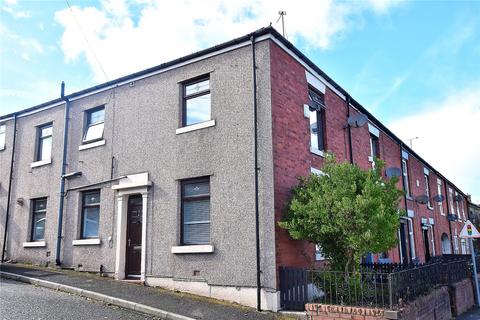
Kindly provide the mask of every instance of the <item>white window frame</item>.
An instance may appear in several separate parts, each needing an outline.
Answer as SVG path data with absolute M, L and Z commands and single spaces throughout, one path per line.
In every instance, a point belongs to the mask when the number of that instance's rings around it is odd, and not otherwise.
M 456 210 L 456 212 L 459 220 L 461 218 L 459 205 L 459 201 L 453 201 L 455 202 Z M 455 193 L 455 197 L 458 196 L 458 192 L 456 190 Z
M 48 123 L 37 127 L 37 141 L 35 153 L 35 162 L 50 163 L 52 158 L 53 144 L 53 123 Z M 50 139 L 51 141 L 50 146 L 49 155 L 50 156 L 45 158 L 44 151 L 46 151 L 46 149 L 44 149 L 44 144 L 46 140 L 47 140 Z M 44 135 L 43 132 L 44 129 L 50 129 L 50 133 Z
M 104 138 L 105 124 L 105 110 L 106 112 L 105 106 L 97 106 L 99 107 L 92 108 L 84 111 L 85 121 L 83 136 L 82 141 L 83 144 L 88 144 L 100 141 Z M 95 137 L 87 139 L 88 134 L 90 129 L 100 126 L 101 126 L 101 136 L 99 137 Z M 91 123 L 91 114 L 101 110 L 103 110 L 103 119 L 104 120 L 93 123 Z
M 442 194 L 442 183 L 441 179 L 437 178 L 437 191 L 439 196 L 443 195 Z M 439 201 L 441 202 L 438 202 L 439 210 L 441 215 L 445 216 L 445 213 L 443 207 L 443 201 Z
M 325 260 L 325 257 L 322 251 L 322 249 L 320 245 L 316 244 L 315 247 L 315 261 L 321 261 Z
M 454 203 L 453 198 L 453 192 L 452 188 L 449 187 L 448 189 L 449 193 L 450 207 L 451 214 L 454 215 L 455 213 Z
M 407 197 L 411 198 L 409 182 L 408 171 L 408 160 L 404 158 L 402 158 L 403 176 L 403 183 L 405 192 Z
M 193 79 L 189 80 L 182 84 L 182 111 L 181 128 L 197 125 L 206 122 L 210 122 L 212 119 L 212 102 L 211 97 L 210 76 L 209 74 Z M 210 100 L 208 119 L 202 120 L 198 122 L 188 123 L 188 111 L 187 107 L 188 105 L 188 101 L 207 96 L 208 96 Z M 208 84 L 208 87 L 192 93 L 187 93 L 187 88 L 205 82 Z M 196 87 L 199 88 L 199 86 Z
M 454 241 L 454 253 L 457 254 L 459 253 L 459 248 L 458 237 L 458 233 L 457 228 L 455 228 Z
M 428 209 L 433 210 L 430 194 L 429 176 L 429 174 L 425 173 L 424 174 L 425 192 L 428 198 L 428 200 L 427 205 Z
M 4 124 L 0 124 L 0 151 L 4 150 L 6 146 L 6 124 L 2 123 Z
M 413 227 L 413 222 L 411 218 L 407 218 L 408 222 L 410 243 L 411 255 L 411 259 L 416 259 L 415 245 L 415 241 Z

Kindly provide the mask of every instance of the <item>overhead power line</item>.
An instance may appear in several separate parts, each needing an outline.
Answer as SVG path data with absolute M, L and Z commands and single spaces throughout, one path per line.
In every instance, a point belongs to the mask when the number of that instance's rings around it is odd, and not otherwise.
M 76 17 L 74 12 L 68 0 L 65 0 L 66 3 L 69 9 L 72 14 L 73 18 L 81 32 L 83 36 L 85 41 L 93 55 L 105 78 L 107 82 L 108 80 L 109 82 L 109 78 L 98 57 L 96 54 L 94 49 L 84 31 L 80 23 Z

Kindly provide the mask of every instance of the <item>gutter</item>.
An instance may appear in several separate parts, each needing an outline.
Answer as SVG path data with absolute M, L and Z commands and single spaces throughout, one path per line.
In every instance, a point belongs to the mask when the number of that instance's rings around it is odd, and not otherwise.
M 254 162 L 255 180 L 254 184 L 255 200 L 255 228 L 256 250 L 256 271 L 257 293 L 257 310 L 261 312 L 261 278 L 260 255 L 260 247 L 259 224 L 259 207 L 258 176 L 259 167 L 258 166 L 258 154 L 257 113 L 257 100 L 256 67 L 255 44 L 255 34 L 251 34 L 252 62 L 253 90 L 254 131 Z
M 67 164 L 68 137 L 69 123 L 69 115 L 70 103 L 69 99 L 65 95 L 65 84 L 62 80 L 61 89 L 61 97 L 65 102 L 64 134 L 63 137 L 63 149 L 62 162 L 61 173 L 60 192 L 59 201 L 58 220 L 57 229 L 56 252 L 55 261 L 57 266 L 61 265 L 61 258 L 60 260 L 61 250 L 62 233 L 63 225 L 63 215 L 65 195 L 65 183 L 66 179 L 65 175 Z
M 13 115 L 14 125 L 13 138 L 11 158 L 10 168 L 9 181 L 7 200 L 6 216 L 5 219 L 4 234 L 1 259 L 2 264 L 5 260 L 6 243 L 7 239 L 8 226 L 10 211 L 12 185 L 15 154 L 17 127 L 17 115 L 15 112 Z

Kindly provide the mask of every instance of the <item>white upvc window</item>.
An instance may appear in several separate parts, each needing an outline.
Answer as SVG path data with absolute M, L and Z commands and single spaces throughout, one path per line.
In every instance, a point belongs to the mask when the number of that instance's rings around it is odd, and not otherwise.
M 456 210 L 457 215 L 460 220 L 461 217 L 460 212 L 459 201 L 455 201 L 453 202 L 455 202 Z M 458 197 L 458 193 L 456 190 L 455 193 L 455 200 L 456 200 L 457 195 Z
M 53 132 L 53 125 L 50 123 L 37 128 L 38 133 L 37 134 L 37 148 L 36 152 L 35 161 L 50 161 L 52 154 Z
M 461 254 L 466 254 L 468 253 L 467 250 L 466 240 L 465 239 L 461 239 Z
M 97 141 L 103 139 L 104 130 L 105 106 L 101 106 L 85 111 L 85 126 L 84 130 L 83 143 L 89 143 Z
M 449 187 L 449 196 L 450 208 L 450 212 L 451 214 L 455 214 L 454 204 L 453 197 L 453 192 L 452 188 Z
M 6 139 L 6 125 L 4 124 L 0 124 L 0 151 L 5 149 Z
M 455 227 L 454 242 L 454 253 L 457 254 L 459 253 L 459 249 L 458 236 L 458 232 L 456 228 Z
M 310 135 L 310 149 L 312 153 L 319 154 L 323 154 L 326 148 L 325 129 L 325 108 L 324 95 L 321 93 L 309 88 L 309 105 Z
M 440 197 L 442 194 L 442 180 L 437 178 L 437 193 Z M 439 203 L 438 201 L 439 210 L 441 214 L 441 215 L 445 215 L 443 207 L 443 203 L 441 200 Z
M 325 256 L 323 254 L 321 246 L 317 244 L 315 247 L 315 261 L 320 261 L 325 260 Z
M 403 180 L 404 190 L 407 197 L 410 197 L 410 189 L 409 185 L 408 168 L 407 161 L 406 159 L 402 159 L 403 176 Z
M 431 209 L 433 208 L 431 203 L 430 192 L 429 180 L 429 176 L 428 174 L 424 174 L 425 189 L 425 193 L 428 198 L 428 201 L 427 205 L 429 209 Z

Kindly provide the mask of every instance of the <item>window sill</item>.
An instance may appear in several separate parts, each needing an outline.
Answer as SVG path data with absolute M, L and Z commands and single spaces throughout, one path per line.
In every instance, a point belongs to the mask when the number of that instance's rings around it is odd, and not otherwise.
M 179 254 L 198 253 L 213 253 L 214 251 L 214 246 L 212 245 L 186 245 L 184 246 L 175 246 L 171 248 L 171 252 L 175 254 Z
M 79 151 L 80 151 L 97 147 L 105 145 L 106 143 L 105 139 L 98 141 L 84 144 L 79 146 Z
M 310 150 L 310 152 L 316 155 L 323 157 L 325 157 L 325 155 L 323 151 L 316 149 L 311 147 Z
M 43 166 L 48 165 L 52 163 L 52 160 L 50 159 L 48 160 L 37 161 L 32 163 L 31 164 L 31 168 L 34 168 Z
M 35 241 L 31 242 L 23 242 L 23 247 L 26 248 L 44 247 L 46 247 L 46 242 L 44 241 Z
M 83 239 L 73 240 L 72 243 L 73 246 L 77 246 L 94 245 L 99 245 L 101 244 L 101 240 L 98 238 L 94 238 L 96 239 Z
M 413 197 L 412 197 L 408 195 L 406 197 L 407 200 L 413 201 Z
M 6 147 L 1 147 L 0 150 L 0 152 L 6 150 Z
M 206 128 L 215 126 L 215 120 L 211 120 L 207 121 L 199 123 L 192 125 L 187 126 L 176 129 L 176 135 L 184 133 L 198 130 Z

